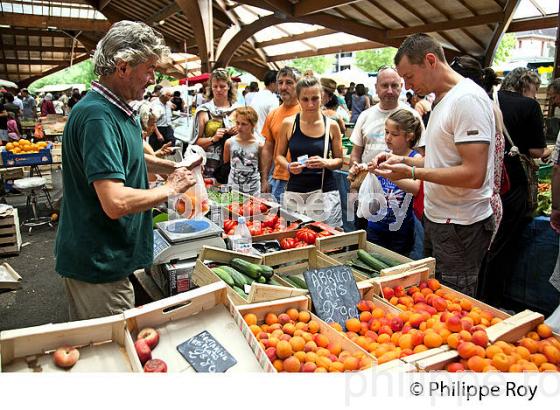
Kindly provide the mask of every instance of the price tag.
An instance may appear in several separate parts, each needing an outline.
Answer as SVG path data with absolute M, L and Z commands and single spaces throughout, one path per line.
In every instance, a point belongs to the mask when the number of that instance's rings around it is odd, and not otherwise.
M 177 346 L 179 352 L 192 366 L 197 372 L 222 373 L 237 363 L 236 359 L 207 331 L 204 331 Z
M 360 294 L 358 290 L 356 282 L 349 267 L 341 265 L 325 268 L 309 270 L 303 274 L 310 293 L 315 312 L 323 320 L 328 323 L 335 322 L 339 323 L 345 331 L 345 321 L 350 318 L 355 318 L 359 316 L 356 304 L 360 301 Z

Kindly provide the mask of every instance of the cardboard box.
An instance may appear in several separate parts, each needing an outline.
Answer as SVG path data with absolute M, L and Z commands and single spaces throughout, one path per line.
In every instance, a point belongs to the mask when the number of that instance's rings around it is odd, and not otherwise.
M 203 331 L 207 331 L 237 360 L 237 364 L 227 370 L 227 373 L 250 372 L 261 372 L 262 369 L 240 330 L 232 314 L 233 305 L 227 296 L 227 286 L 220 282 L 145 305 L 125 312 L 124 317 L 126 321 L 126 332 L 125 337 L 129 343 L 133 343 L 139 331 L 146 327 L 154 328 L 160 333 L 159 344 L 152 350 L 152 357 L 164 360 L 170 373 L 185 372 L 194 372 L 195 370 L 177 350 L 177 346 Z M 132 359 L 132 366 L 135 372 L 142 372 L 143 368 L 136 354 Z

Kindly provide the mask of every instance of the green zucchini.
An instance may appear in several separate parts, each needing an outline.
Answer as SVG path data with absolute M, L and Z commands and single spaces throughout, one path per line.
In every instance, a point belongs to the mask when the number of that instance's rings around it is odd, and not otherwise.
M 254 264 L 250 262 L 244 260 L 240 258 L 233 258 L 230 263 L 230 267 L 231 266 L 238 271 L 247 275 L 254 279 L 258 279 L 261 273 L 260 265 Z
M 229 273 L 218 267 L 214 267 L 216 268 L 212 268 L 212 271 L 230 286 L 234 286 L 235 282 Z
M 357 252 L 358 257 L 360 260 L 374 269 L 380 271 L 383 269 L 389 268 L 389 266 L 370 255 L 369 253 L 361 249 Z
M 235 269 L 229 266 L 220 266 L 219 268 L 230 274 L 230 275 L 235 283 L 235 286 L 241 287 L 242 289 L 245 284 L 249 284 L 252 282 L 248 282 L 242 274 Z
M 263 284 L 267 283 L 267 278 L 266 278 L 263 276 L 259 276 L 259 279 L 258 277 L 257 282 Z
M 294 284 L 297 288 L 304 289 L 308 289 L 305 280 L 299 277 L 291 275 L 288 275 L 283 278 L 286 279 L 291 283 Z
M 269 279 L 268 280 L 268 284 L 278 286 L 284 286 L 284 285 L 276 281 L 275 279 L 271 278 Z
M 243 299 L 247 298 L 247 294 L 240 288 L 236 286 L 232 286 L 232 287 L 236 293 L 240 295 Z
M 251 285 L 256 279 L 253 278 L 249 276 L 242 273 L 241 273 L 243 276 L 246 282 L 246 284 Z
M 404 263 L 406 262 L 404 262 L 398 261 L 394 259 L 393 259 L 389 256 L 383 255 L 376 253 L 372 253 L 371 255 L 378 260 L 384 263 L 390 267 L 392 267 L 400 265 Z
M 268 279 L 271 278 L 274 272 L 273 268 L 269 266 L 265 265 L 255 265 L 259 267 L 261 275 Z

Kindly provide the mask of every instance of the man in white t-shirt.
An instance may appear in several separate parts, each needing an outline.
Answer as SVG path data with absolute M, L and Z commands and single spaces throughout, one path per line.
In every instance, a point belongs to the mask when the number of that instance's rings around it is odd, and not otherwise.
M 398 72 L 404 79 L 407 87 L 422 95 L 434 92 L 436 96 L 428 126 L 420 144 L 425 146 L 425 158 L 405 158 L 388 154 L 380 154 L 372 161 L 377 168 L 375 173 L 393 180 L 409 178 L 424 180 L 425 199 L 424 204 L 425 254 L 436 258 L 436 275 L 443 283 L 471 296 L 475 296 L 480 267 L 489 245 L 494 225 L 493 211 L 490 204 L 494 160 L 495 130 L 494 118 L 491 101 L 482 88 L 455 72 L 446 62 L 441 45 L 430 36 L 420 33 L 407 37 L 394 57 Z
M 171 88 L 165 87 L 160 90 L 158 98 L 150 102 L 151 106 L 151 110 L 157 119 L 156 126 L 157 130 L 149 137 L 149 143 L 155 151 L 159 150 L 164 144 L 171 142 L 172 146 L 175 142 L 174 132 L 171 125 L 172 117 L 172 109 L 169 101 L 172 99 L 173 95 Z
M 262 129 L 265 122 L 266 118 L 270 111 L 279 106 L 279 100 L 275 93 L 277 88 L 276 81 L 277 71 L 273 70 L 268 70 L 265 75 L 263 81 L 265 85 L 264 89 L 257 92 L 249 104 L 246 97 L 246 104 L 254 108 L 258 116 L 257 126 L 255 128 L 255 133 L 262 139 L 263 143 L 265 139 L 261 134 Z

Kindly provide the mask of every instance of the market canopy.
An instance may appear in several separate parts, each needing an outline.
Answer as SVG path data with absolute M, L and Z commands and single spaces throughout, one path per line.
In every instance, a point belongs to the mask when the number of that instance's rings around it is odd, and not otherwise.
M 230 65 L 250 72 L 260 78 L 267 69 L 279 67 L 294 58 L 399 45 L 406 36 L 418 32 L 431 33 L 442 43 L 450 56 L 469 54 L 480 57 L 488 65 L 503 33 L 557 27 L 558 0 L 420 0 L 415 2 L 395 0 L 363 0 L 353 1 L 331 0 L 131 0 L 4 0 L 0 16 L 0 76 L 23 85 L 52 72 L 88 58 L 97 42 L 114 22 L 125 19 L 143 21 L 155 27 L 164 34 L 167 43 L 175 53 L 191 53 L 200 58 L 195 74 Z M 190 71 L 188 67 L 185 74 L 178 70 L 171 75 L 182 78 Z

